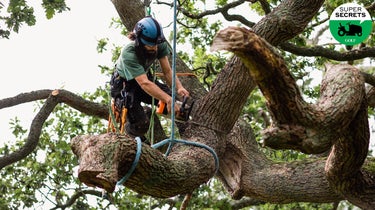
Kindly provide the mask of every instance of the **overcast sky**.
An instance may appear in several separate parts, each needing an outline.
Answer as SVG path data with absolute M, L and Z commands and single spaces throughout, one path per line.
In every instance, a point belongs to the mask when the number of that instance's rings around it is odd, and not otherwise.
M 48 89 L 63 88 L 76 93 L 82 93 L 86 91 L 93 91 L 100 85 L 104 84 L 109 79 L 100 74 L 100 70 L 98 65 L 112 65 L 111 61 L 110 52 L 104 55 L 96 53 L 97 40 L 107 37 L 117 43 L 126 42 L 116 29 L 110 29 L 109 26 L 112 18 L 118 16 L 113 5 L 110 1 L 74 0 L 66 0 L 67 3 L 71 10 L 57 15 L 51 20 L 47 20 L 42 9 L 36 4 L 42 1 L 30 1 L 35 7 L 37 19 L 36 25 L 31 27 L 23 25 L 18 34 L 12 34 L 10 39 L 0 39 L 0 99 L 17 95 L 17 94 L 41 89 Z M 8 126 L 9 118 L 16 116 L 20 116 L 28 121 L 34 117 L 33 111 L 33 107 L 29 104 L 0 110 L 0 142 L 5 140 L 8 136 L 9 131 Z M 24 124 L 29 129 L 29 121 Z M 6 0 L 4 4 L 8 4 Z

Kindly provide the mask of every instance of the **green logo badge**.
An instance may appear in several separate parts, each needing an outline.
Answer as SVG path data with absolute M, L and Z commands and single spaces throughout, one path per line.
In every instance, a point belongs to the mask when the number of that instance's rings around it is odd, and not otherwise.
M 372 28 L 372 22 L 371 17 L 368 11 L 363 7 L 357 4 L 353 3 L 347 3 L 341 5 L 334 10 L 330 17 L 329 25 L 330 31 L 333 36 L 339 43 L 352 46 L 360 43 L 367 39 L 371 32 Z

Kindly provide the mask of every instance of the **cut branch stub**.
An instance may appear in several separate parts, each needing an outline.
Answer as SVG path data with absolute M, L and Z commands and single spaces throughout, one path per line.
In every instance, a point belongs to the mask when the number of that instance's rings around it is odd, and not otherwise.
M 211 49 L 212 51 L 221 50 L 227 50 L 232 52 L 241 59 L 246 66 L 250 74 L 261 90 L 268 103 L 269 110 L 274 120 L 280 124 L 297 122 L 302 113 L 298 108 L 303 101 L 298 87 L 294 79 L 287 68 L 283 58 L 277 54 L 271 45 L 252 31 L 239 27 L 228 27 L 228 28 L 220 31 L 215 37 Z

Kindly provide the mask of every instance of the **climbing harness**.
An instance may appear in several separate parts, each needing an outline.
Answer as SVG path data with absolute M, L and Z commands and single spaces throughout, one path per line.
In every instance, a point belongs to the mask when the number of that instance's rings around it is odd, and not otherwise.
M 125 126 L 127 113 L 126 102 L 126 93 L 125 91 L 121 91 L 122 98 L 110 98 L 109 112 L 108 125 L 107 132 L 114 132 L 122 134 L 124 134 L 125 130 Z

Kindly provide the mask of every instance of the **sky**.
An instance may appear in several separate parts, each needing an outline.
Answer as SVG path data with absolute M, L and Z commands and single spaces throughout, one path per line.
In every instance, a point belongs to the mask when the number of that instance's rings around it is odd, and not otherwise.
M 57 14 L 54 18 L 47 20 L 40 5 L 40 1 L 29 1 L 34 7 L 36 13 L 37 23 L 33 26 L 23 25 L 18 34 L 14 33 L 7 39 L 0 39 L 0 99 L 16 96 L 18 94 L 35 90 L 63 88 L 75 93 L 92 92 L 99 86 L 105 84 L 109 79 L 100 73 L 99 65 L 112 65 L 110 52 L 105 54 L 98 54 L 96 50 L 97 40 L 107 37 L 113 42 L 120 44 L 126 41 L 120 34 L 118 30 L 109 27 L 112 18 L 118 15 L 111 1 L 95 0 L 66 0 L 67 4 L 72 10 Z M 0 142 L 9 138 L 9 118 L 20 117 L 25 127 L 29 128 L 30 122 L 35 115 L 33 103 L 30 103 L 0 110 Z
M 110 33 L 109 25 L 112 17 L 118 16 L 110 1 L 98 1 L 82 0 L 76 1 L 68 0 L 67 4 L 71 7 L 70 11 L 59 13 L 51 20 L 46 19 L 41 9 L 37 10 L 37 24 L 31 27 L 27 26 L 23 26 L 18 34 L 12 34 L 9 40 L 3 39 L 0 40 L 0 56 L 1 60 L 0 64 L 1 72 L 0 84 L 3 90 L 6 86 L 9 91 L 1 91 L 1 96 L 11 96 L 15 93 L 45 88 L 56 88 L 65 87 L 66 89 L 89 90 L 97 86 L 97 80 L 100 80 L 100 73 L 97 64 L 109 63 L 110 59 L 96 52 L 96 44 L 98 39 L 105 37 Z M 95 80 L 90 81 L 86 84 L 81 81 L 84 75 L 96 76 Z

